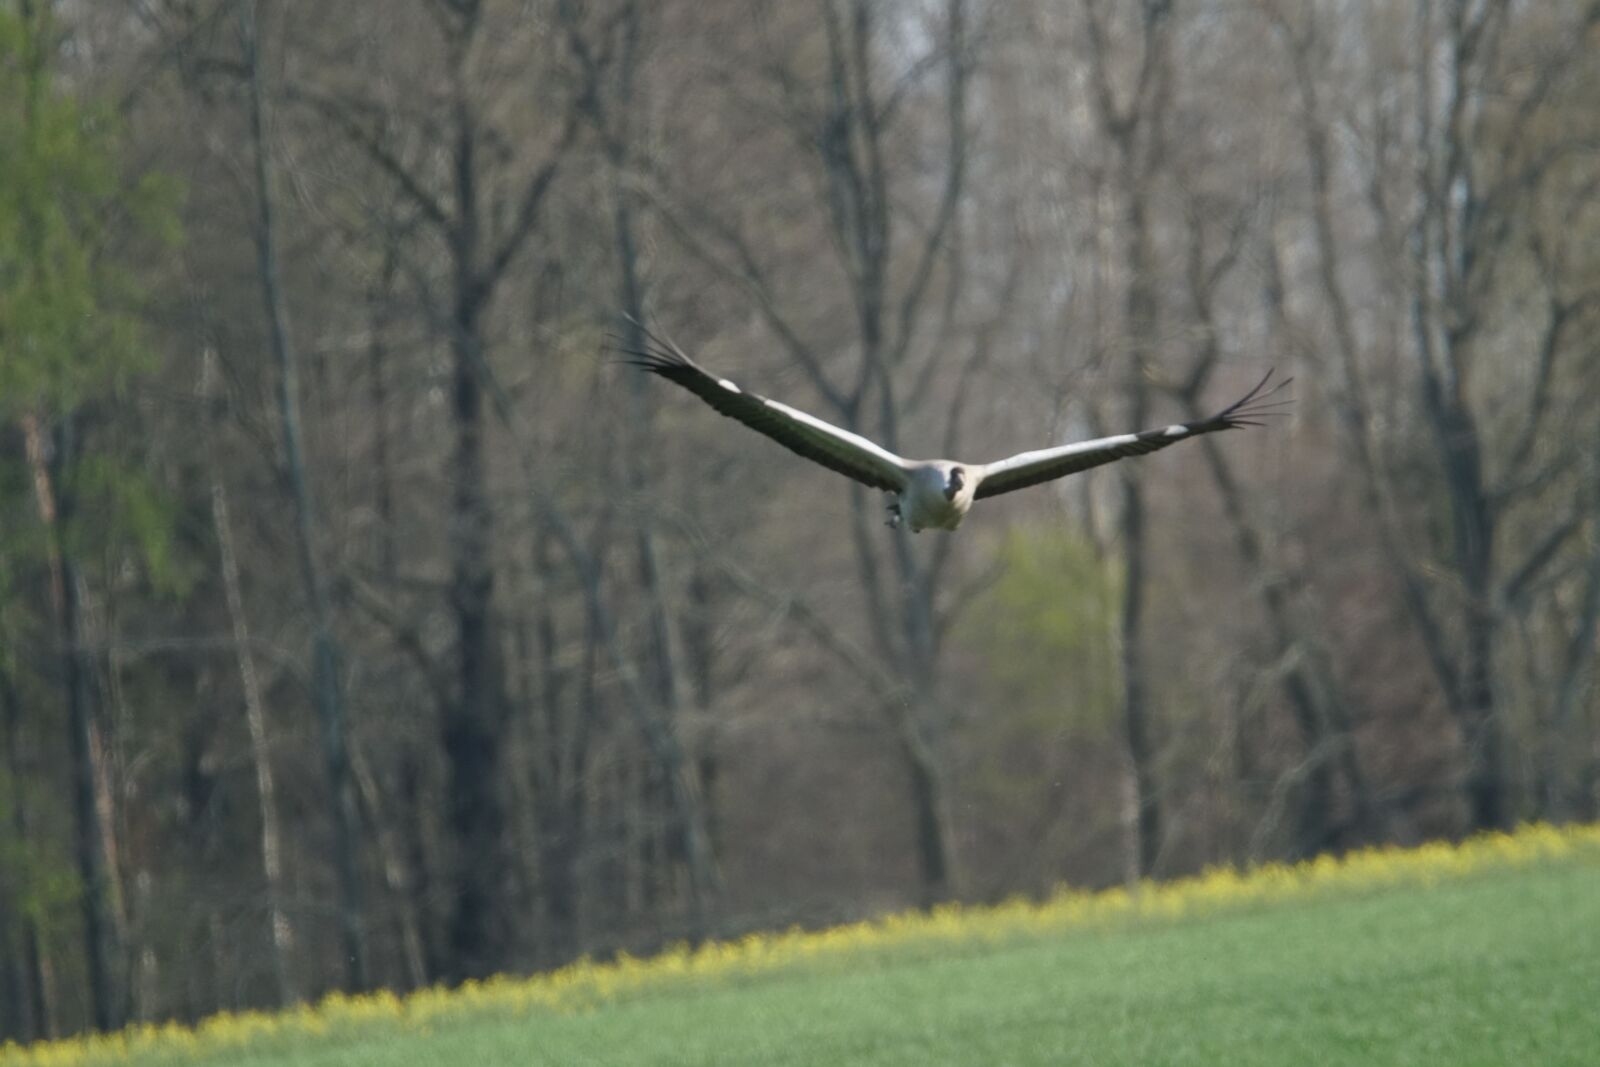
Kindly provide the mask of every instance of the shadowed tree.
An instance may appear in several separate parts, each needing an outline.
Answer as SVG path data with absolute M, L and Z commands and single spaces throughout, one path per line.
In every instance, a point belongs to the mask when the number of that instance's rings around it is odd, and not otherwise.
M 988 351 L 980 341 L 958 366 L 955 347 L 944 338 L 960 300 L 963 270 L 960 218 L 968 165 L 968 88 L 977 55 L 964 0 L 949 0 L 923 31 L 927 50 L 898 72 L 888 63 L 888 14 L 866 0 L 828 0 L 822 4 L 819 50 L 795 50 L 783 10 L 752 4 L 758 56 L 755 78 L 772 104 L 760 114 L 792 145 L 811 196 L 790 206 L 819 225 L 841 279 L 856 362 L 853 375 L 830 369 L 823 347 L 807 339 L 750 233 L 728 214 L 692 197 L 655 164 L 647 168 L 653 202 L 686 250 L 741 293 L 819 396 L 830 420 L 899 452 L 907 419 L 929 405 L 930 384 L 942 375 L 965 382 Z M 951 603 L 938 597 L 951 561 L 949 538 L 917 544 L 905 528 L 895 532 L 886 551 L 874 528 L 876 510 L 862 486 L 851 486 L 851 542 L 872 641 L 906 686 L 879 708 L 892 731 L 908 784 L 920 900 L 930 905 L 953 894 L 956 885 L 943 740 L 952 710 L 940 695 L 941 644 Z M 919 166 L 895 152 L 915 98 L 939 122 Z M 949 413 L 941 452 L 956 452 L 967 390 L 957 387 Z M 937 95 L 923 92 L 923 77 L 934 70 L 944 77 Z M 901 196 L 919 203 L 915 214 L 902 210 Z
M 1572 347 L 1565 336 L 1582 304 L 1551 290 L 1544 324 L 1525 340 L 1535 354 L 1533 382 L 1509 395 L 1496 387 L 1490 344 L 1508 325 L 1501 304 L 1519 284 L 1509 265 L 1528 262 L 1524 221 L 1557 166 L 1582 143 L 1549 122 L 1560 89 L 1588 52 L 1584 41 L 1600 21 L 1600 4 L 1585 5 L 1572 19 L 1569 44 L 1542 57 L 1537 76 L 1524 80 L 1510 61 L 1512 6 L 1500 0 L 1476 3 L 1419 4 L 1407 31 L 1417 77 L 1404 114 L 1377 110 L 1376 143 L 1365 178 L 1367 203 L 1387 238 L 1379 266 L 1404 299 L 1410 395 L 1416 426 L 1427 441 L 1442 520 L 1413 533 L 1399 476 L 1387 455 L 1396 441 L 1379 436 L 1375 388 L 1342 265 L 1351 252 L 1335 218 L 1334 125 L 1321 85 L 1330 36 L 1316 7 L 1276 16 L 1292 63 L 1300 104 L 1319 283 L 1339 367 L 1335 409 L 1381 543 L 1445 704 L 1459 726 L 1463 752 L 1461 786 L 1470 828 L 1507 828 L 1517 814 L 1509 780 L 1508 726 L 1497 680 L 1503 603 L 1518 600 L 1544 574 L 1586 522 L 1581 504 L 1538 525 L 1518 557 L 1508 559 L 1507 527 L 1533 513 L 1539 490 L 1574 467 L 1584 439 L 1551 425 L 1560 407 L 1548 384 Z M 1497 424 L 1518 426 L 1509 448 L 1497 448 Z
M 115 125 L 101 109 L 66 92 L 57 70 L 63 38 L 50 4 L 21 0 L 15 10 L 0 11 L 0 190 L 0 424 L 20 425 L 24 460 L 42 537 L 69 745 L 75 864 L 79 881 L 90 1019 L 95 1029 L 113 1029 L 126 1019 L 125 921 L 118 878 L 115 809 L 105 721 L 99 713 L 90 584 L 98 557 L 114 545 L 131 542 L 155 555 L 162 540 L 140 477 L 97 449 L 95 404 L 146 360 L 131 313 L 131 287 L 117 260 L 117 241 L 141 229 L 130 218 L 157 230 L 168 223 L 160 190 L 151 183 L 122 188 L 115 166 Z
M 511 959 L 511 872 L 500 752 L 509 703 L 502 640 L 494 609 L 497 566 L 489 456 L 489 362 L 493 341 L 491 312 L 515 265 L 540 230 L 544 206 L 580 127 L 579 112 L 556 73 L 562 55 L 543 44 L 524 88 L 557 105 L 542 111 L 534 129 L 508 129 L 504 95 L 519 78 L 505 75 L 502 52 L 528 27 L 500 5 L 468 2 L 426 5 L 424 38 L 405 41 L 436 64 L 425 83 L 384 81 L 393 92 L 417 91 L 402 105 L 330 79 L 297 87 L 294 94 L 341 133 L 417 218 L 417 238 L 400 247 L 399 262 L 431 332 L 449 355 L 449 404 L 452 440 L 449 464 L 449 602 L 456 630 L 454 694 L 440 709 L 440 734 L 447 770 L 448 976 L 455 981 L 484 977 L 506 967 Z M 379 69 L 407 61 L 394 41 L 362 58 Z M 503 147 L 531 139 L 535 147 L 509 158 Z
M 1306 605 L 1310 590 L 1303 570 L 1281 562 L 1273 548 L 1275 539 L 1260 519 L 1226 449 L 1212 436 L 1200 442 L 1239 556 L 1269 623 L 1269 645 L 1284 696 L 1305 750 L 1290 772 L 1297 780 L 1289 855 L 1303 858 L 1336 846 L 1348 833 L 1371 840 L 1381 833 L 1380 813 L 1354 745 L 1350 699 L 1330 657 L 1325 637 Z M 1193 356 L 1178 384 L 1178 393 L 1190 418 L 1200 416 L 1207 410 L 1201 399 L 1220 362 L 1223 344 L 1216 309 L 1218 288 L 1237 264 L 1254 204 L 1240 204 L 1240 214 L 1217 225 L 1217 205 L 1190 197 L 1185 209 L 1188 237 L 1185 275 L 1191 311 L 1199 328 Z M 1337 821 L 1335 788 L 1340 777 L 1351 808 L 1346 827 Z M 1210 231 L 1223 229 L 1220 240 Z
M 635 185 L 635 161 L 649 137 L 646 94 L 639 86 L 649 68 L 641 49 L 646 27 L 643 8 L 634 0 L 621 1 L 602 21 L 598 45 L 591 43 L 580 6 L 568 0 L 560 8 L 573 54 L 583 69 L 587 91 L 580 97 L 580 109 L 597 137 L 607 168 L 611 231 L 615 249 L 617 333 L 622 350 L 642 349 L 650 294 L 640 251 L 641 196 Z M 672 749 L 682 749 L 682 721 L 688 702 L 684 666 L 680 663 L 681 627 L 669 605 L 671 578 L 648 488 L 661 471 L 650 452 L 654 406 L 651 387 L 643 375 L 628 376 L 628 420 L 622 439 L 627 453 L 623 463 L 630 504 L 629 521 L 645 615 L 647 641 L 644 676 L 651 690 L 662 736 L 670 735 Z M 697 939 L 707 935 L 712 898 L 719 891 L 702 780 L 690 771 L 679 789 L 663 778 L 669 773 L 662 760 L 653 759 L 646 778 L 644 803 L 665 806 L 673 816 L 664 835 L 646 835 L 648 879 L 669 882 L 671 869 L 681 860 L 687 869 L 691 935 Z
M 1101 133 L 1111 144 L 1122 243 L 1120 254 L 1126 277 L 1122 332 L 1126 350 L 1120 362 L 1124 403 L 1119 414 L 1131 428 L 1149 424 L 1149 379 L 1158 361 L 1158 278 L 1152 236 L 1153 199 L 1162 168 L 1164 125 L 1172 91 L 1171 4 L 1165 0 L 1142 0 L 1138 25 L 1139 51 L 1131 86 L 1117 88 L 1107 18 L 1097 2 L 1085 3 L 1085 25 L 1090 39 L 1093 108 Z M 1129 881 L 1152 874 L 1163 843 L 1162 799 L 1155 771 L 1143 614 L 1146 600 L 1149 545 L 1143 477 L 1139 464 L 1121 464 L 1118 545 L 1124 568 L 1120 622 L 1123 727 L 1128 761 Z
M 273 165 L 268 139 L 268 100 L 262 70 L 259 0 L 244 0 L 240 10 L 240 41 L 248 78 L 249 124 L 254 181 L 257 269 L 271 349 L 278 373 L 277 392 L 285 475 L 295 514 L 294 537 L 302 585 L 310 607 L 312 626 L 312 690 L 321 730 L 334 833 L 334 864 L 339 884 L 338 914 L 345 990 L 362 991 L 369 985 L 362 932 L 363 900 L 359 870 L 360 847 L 340 666 L 340 646 L 334 632 L 328 582 L 316 546 L 318 512 L 305 463 L 300 408 L 299 358 L 290 332 L 289 310 L 281 286 L 275 215 L 277 209 Z

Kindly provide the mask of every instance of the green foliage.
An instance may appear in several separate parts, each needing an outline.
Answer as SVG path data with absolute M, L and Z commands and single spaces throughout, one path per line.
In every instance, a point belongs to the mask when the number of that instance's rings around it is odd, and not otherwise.
M 48 543 L 47 531 L 38 522 L 20 521 L 0 521 L 0 604 L 4 604 L 13 593 L 16 576 L 14 561 L 43 559 Z M 31 516 L 34 510 L 29 472 L 19 456 L 14 461 L 0 457 L 0 508 L 9 516 Z M 0 643 L 7 637 L 5 621 L 0 616 Z
M 14 781 L 4 768 L 0 766 L 0 870 L 6 898 L 12 909 L 0 917 L 0 922 L 17 924 L 24 919 L 31 921 L 47 938 L 76 924 L 77 915 L 73 909 L 80 895 L 80 882 L 59 842 L 20 838 L 13 830 L 15 815 L 12 804 L 20 784 Z
M 35 783 L 14 773 L 11 760 L 0 761 L 0 897 L 7 906 L 0 909 L 0 922 L 11 936 L 19 933 L 25 919 L 48 941 L 76 927 L 81 884 L 67 854 L 68 837 L 54 825 L 43 826 L 36 808 L 30 834 L 18 833 L 18 804 Z M 23 629 L 19 613 L 0 611 L 0 687 L 0 715 L 16 714 L 17 709 L 6 703 L 13 699 L 28 707 L 37 696 L 31 677 L 20 670 L 22 657 L 16 652 L 19 647 L 38 646 Z M 0 605 L 6 596 L 3 547 L 0 543 Z
M 107 254 L 107 243 L 128 223 L 143 234 L 168 239 L 175 237 L 174 190 L 168 181 L 147 177 L 124 189 L 116 164 L 116 125 L 107 109 L 54 91 L 47 55 L 51 31 L 47 16 L 38 16 L 31 28 L 11 12 L 0 12 L 0 179 L 0 414 L 41 407 L 48 412 L 66 411 L 93 392 L 114 386 L 151 361 L 130 311 L 138 293 L 131 276 Z
M 964 638 L 986 655 L 991 675 L 1004 690 L 1004 701 L 1026 722 L 1058 729 L 1064 724 L 1094 731 L 1111 720 L 1118 691 L 1115 638 L 1120 577 L 1097 557 L 1090 542 L 1070 531 L 1045 526 L 1012 530 L 998 552 L 1002 576 L 964 619 Z
M 92 400 L 116 395 L 133 375 L 155 366 L 137 314 L 143 297 L 134 275 L 123 263 L 139 249 L 176 240 L 176 188 L 170 180 L 149 174 L 126 182 L 118 167 L 118 125 L 109 109 L 58 90 L 50 61 L 55 45 L 48 5 L 38 5 L 29 22 L 9 10 L 0 11 L 0 296 L 0 424 L 27 413 L 47 428 Z M 74 493 L 82 521 L 66 534 L 68 549 L 89 556 L 96 547 L 131 543 L 158 576 L 169 570 L 166 511 L 133 462 L 87 452 L 62 474 L 61 491 Z M 23 513 L 31 509 L 31 484 L 15 470 L 0 471 L 0 504 Z M 0 553 L 37 553 L 45 539 L 12 531 L 0 545 Z
M 72 476 L 72 490 L 80 499 L 96 502 L 94 523 L 82 523 L 68 533 L 67 550 L 75 555 L 86 555 L 102 545 L 122 545 L 137 553 L 156 588 L 175 593 L 184 590 L 193 576 L 173 559 L 171 552 L 172 506 L 147 480 L 134 474 L 120 459 L 99 455 L 85 456 L 76 464 Z

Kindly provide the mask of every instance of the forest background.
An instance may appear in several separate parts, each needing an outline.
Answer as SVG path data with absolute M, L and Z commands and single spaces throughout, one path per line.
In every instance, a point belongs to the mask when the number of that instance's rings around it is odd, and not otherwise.
M 1600 817 L 1600 107 L 1600 3 L 1571 0 L 882 0 L 437 0 L 328 4 L 288 0 L 8 0 L 0 9 L 0 1041 L 295 1002 L 335 989 L 413 988 L 756 929 L 822 924 L 950 899 L 980 901 L 1510 826 Z M 656 324 L 720 373 L 910 454 L 986 458 L 1208 414 L 1275 368 L 1296 378 L 1293 417 L 984 504 L 955 535 L 885 530 L 880 498 L 801 461 L 607 354 L 633 342 L 631 319 Z

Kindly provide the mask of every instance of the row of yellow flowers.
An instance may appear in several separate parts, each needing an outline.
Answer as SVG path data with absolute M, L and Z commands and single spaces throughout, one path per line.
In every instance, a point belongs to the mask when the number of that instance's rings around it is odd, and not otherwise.
M 191 1027 L 174 1024 L 136 1026 L 118 1033 L 0 1049 L 0 1067 L 72 1067 L 142 1056 L 171 1061 L 220 1052 L 256 1041 L 289 1039 L 379 1024 L 424 1029 L 453 1016 L 539 1011 L 568 1012 L 587 1009 L 632 994 L 693 981 L 752 975 L 819 961 L 846 960 L 853 954 L 904 947 L 997 943 L 1042 934 L 1101 929 L 1133 921 L 1210 914 L 1334 892 L 1436 884 L 1486 870 L 1509 869 L 1576 855 L 1600 861 L 1600 824 L 1555 828 L 1541 823 L 1507 834 L 1485 834 L 1457 844 L 1433 843 L 1414 848 L 1381 847 L 1289 865 L 1271 864 L 1245 871 L 1218 867 L 1189 878 L 1093 892 L 1064 889 L 1042 902 L 1017 899 L 993 906 L 950 905 L 815 931 L 794 930 L 675 948 L 648 958 L 624 956 L 603 963 L 585 959 L 555 971 L 524 978 L 500 977 L 450 990 L 427 989 L 402 997 L 386 990 L 362 996 L 334 995 L 290 1011 L 224 1013 Z

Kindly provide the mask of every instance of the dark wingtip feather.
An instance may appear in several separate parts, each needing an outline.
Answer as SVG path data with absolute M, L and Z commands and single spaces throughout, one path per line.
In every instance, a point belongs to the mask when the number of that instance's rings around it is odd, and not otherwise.
M 1276 370 L 1270 368 L 1260 381 L 1244 396 L 1209 420 L 1220 427 L 1230 429 L 1264 426 L 1263 419 L 1286 416 L 1290 413 L 1284 409 L 1293 405 L 1294 399 L 1291 395 L 1272 400 L 1295 381 L 1294 376 L 1289 376 L 1267 388 Z
M 634 326 L 644 340 L 635 347 L 617 333 L 607 333 L 605 348 L 616 356 L 621 363 L 663 376 L 682 369 L 697 369 L 692 360 L 671 340 L 653 331 L 643 323 L 624 313 L 623 318 Z

